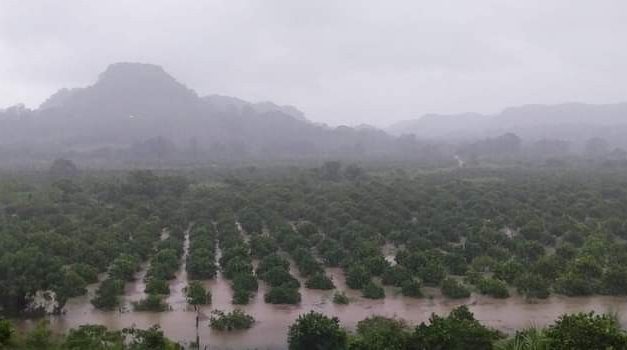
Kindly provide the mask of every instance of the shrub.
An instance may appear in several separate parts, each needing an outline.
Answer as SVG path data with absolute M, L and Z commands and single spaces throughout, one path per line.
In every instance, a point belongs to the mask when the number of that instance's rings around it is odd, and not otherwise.
M 349 304 L 350 301 L 347 295 L 343 292 L 336 292 L 335 294 L 334 292 L 333 302 L 336 304 L 345 305 Z
M 463 285 L 456 280 L 452 278 L 446 278 L 442 283 L 441 288 L 443 295 L 449 298 L 454 299 L 459 299 L 466 298 L 470 297 L 470 291 Z
M 188 303 L 192 305 L 203 305 L 211 303 L 211 293 L 205 289 L 201 282 L 197 281 L 191 281 L 185 290 L 186 295 Z
M 421 284 L 418 280 L 412 279 L 410 280 L 406 280 L 406 281 L 402 283 L 401 290 L 402 294 L 405 296 L 411 297 L 418 298 L 423 296 L 421 289 Z
M 148 281 L 145 288 L 145 292 L 149 294 L 154 294 L 169 295 L 170 293 L 169 285 L 167 281 L 160 279 L 152 278 L 148 280 Z
M 209 324 L 212 329 L 222 331 L 227 331 L 247 329 L 251 328 L 255 322 L 255 319 L 251 316 L 238 309 L 236 309 L 229 313 L 225 313 L 220 310 L 216 310 L 212 311 Z
M 133 302 L 134 309 L 137 311 L 152 311 L 159 312 L 168 310 L 168 305 L 165 303 L 160 295 L 153 294 L 149 294 L 146 298 L 138 302 Z
M 288 340 L 289 350 L 342 350 L 346 349 L 348 337 L 346 331 L 341 328 L 339 321 L 336 317 L 330 318 L 322 314 L 313 311 L 304 315 L 300 315 L 296 321 L 289 327 L 288 336 Z
M 371 299 L 381 299 L 385 297 L 385 293 L 383 288 L 372 281 L 371 281 L 365 285 L 362 291 L 362 293 L 363 297 Z
M 354 289 L 360 289 L 364 287 L 368 282 L 370 280 L 370 276 L 366 270 L 366 269 L 361 266 L 353 266 L 349 267 L 346 273 L 346 283 L 349 288 Z
M 489 295 L 495 298 L 508 298 L 510 295 L 506 284 L 502 281 L 497 279 L 491 278 L 483 278 L 478 284 L 478 288 L 481 294 Z
M 273 287 L 265 294 L 264 299 L 266 303 L 277 304 L 296 304 L 300 303 L 301 299 L 300 293 L 298 289 L 288 285 L 280 285 L 282 286 Z
M 621 329 L 618 321 L 613 317 L 609 315 L 596 315 L 592 313 L 581 313 L 561 316 L 557 321 L 546 330 L 546 334 L 549 339 L 550 349 L 560 350 L 615 349 L 623 349 L 627 348 L 627 337 Z
M 307 280 L 306 284 L 305 284 L 307 288 L 311 289 L 328 290 L 335 288 L 333 281 L 327 276 L 324 274 L 315 274 Z
M 549 283 L 538 275 L 532 274 L 527 273 L 517 278 L 514 282 L 518 292 L 528 298 L 536 298 L 543 299 L 547 298 L 550 294 L 549 289 Z

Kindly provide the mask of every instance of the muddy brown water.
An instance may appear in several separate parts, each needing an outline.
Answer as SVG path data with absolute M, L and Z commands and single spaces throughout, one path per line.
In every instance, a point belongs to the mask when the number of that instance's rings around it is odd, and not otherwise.
M 359 291 L 350 290 L 346 287 L 344 275 L 340 269 L 331 268 L 326 271 L 333 279 L 338 289 L 346 291 L 351 300 L 350 305 L 335 305 L 332 301 L 333 291 L 320 291 L 301 288 L 302 302 L 296 306 L 266 304 L 262 298 L 268 287 L 261 281 L 259 290 L 249 304 L 240 308 L 257 319 L 255 325 L 250 330 L 231 332 L 219 332 L 211 330 L 208 325 L 208 318 L 212 309 L 232 310 L 231 298 L 232 292 L 229 283 L 219 275 L 213 280 L 203 282 L 212 294 L 212 305 L 200 307 L 200 325 L 198 332 L 201 348 L 220 350 L 233 349 L 286 349 L 288 327 L 298 316 L 311 310 L 338 317 L 344 326 L 352 330 L 360 320 L 372 315 L 380 315 L 405 319 L 412 325 L 427 320 L 432 313 L 446 314 L 459 305 L 468 304 L 477 319 L 487 325 L 508 333 L 532 325 L 543 326 L 553 322 L 560 314 L 584 311 L 617 312 L 623 325 L 627 325 L 627 298 L 599 296 L 580 298 L 571 298 L 555 296 L 532 304 L 517 296 L 501 300 L 476 295 L 464 300 L 454 301 L 445 299 L 434 289 L 424 288 L 425 294 L 429 296 L 421 299 L 408 298 L 401 295 L 397 288 L 386 287 L 386 298 L 382 300 L 370 300 L 362 298 Z M 94 309 L 89 301 L 93 296 L 97 285 L 89 286 L 87 295 L 69 300 L 63 315 L 47 316 L 54 331 L 63 332 L 83 324 L 101 324 L 113 329 L 135 326 L 144 329 L 158 323 L 168 337 L 185 344 L 196 339 L 196 312 L 186 305 L 183 290 L 188 280 L 183 265 L 170 285 L 171 294 L 167 301 L 173 310 L 159 313 L 131 311 L 130 303 L 143 297 L 144 284 L 142 279 L 146 266 L 138 274 L 137 282 L 127 284 L 124 300 L 124 312 L 114 311 L 107 312 Z M 27 330 L 34 326 L 38 320 L 21 320 L 19 327 Z

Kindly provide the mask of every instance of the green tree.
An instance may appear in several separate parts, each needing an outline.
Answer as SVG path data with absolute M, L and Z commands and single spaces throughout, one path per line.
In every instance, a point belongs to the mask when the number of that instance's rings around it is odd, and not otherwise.
M 350 301 L 347 295 L 342 291 L 337 291 L 336 293 L 335 291 L 333 298 L 333 302 L 336 304 L 345 305 L 349 304 Z
M 358 322 L 356 335 L 350 339 L 349 349 L 353 350 L 377 350 L 381 349 L 392 350 L 403 350 L 407 349 L 409 338 L 411 334 L 408 327 L 404 321 L 396 319 L 379 316 L 373 316 Z
M 329 277 L 322 273 L 320 273 L 312 276 L 307 280 L 305 284 L 307 288 L 312 289 L 329 290 L 335 288 L 333 281 Z
M 185 290 L 187 301 L 190 305 L 203 305 L 211 303 L 211 293 L 206 290 L 200 281 L 190 281 L 188 285 Z
M 487 277 L 480 280 L 477 286 L 481 294 L 489 295 L 495 298 L 508 298 L 510 295 L 506 283 L 500 280 L 491 277 Z
M 616 349 L 623 349 L 627 348 L 627 337 L 621 329 L 617 319 L 609 315 L 596 315 L 593 313 L 579 313 L 571 315 L 563 315 L 552 325 L 548 327 L 546 334 L 550 341 L 550 349 L 563 350 Z
M 469 290 L 463 285 L 455 279 L 451 278 L 446 278 L 442 283 L 441 288 L 443 295 L 449 298 L 453 299 L 457 299 L 468 298 L 471 294 Z
M 414 334 L 412 335 L 409 349 L 416 350 L 481 350 L 492 349 L 493 342 L 502 337 L 499 333 L 480 324 L 466 306 L 461 306 L 451 311 L 448 317 L 443 317 L 433 314 L 429 320 L 429 324 L 423 323 L 416 327 Z
M 370 299 L 382 299 L 385 297 L 385 293 L 383 288 L 371 280 L 370 282 L 369 282 L 363 287 L 362 292 L 363 297 Z
M 106 350 L 123 349 L 123 340 L 121 332 L 117 331 L 109 331 L 105 326 L 97 325 L 82 325 L 77 329 L 70 330 L 65 340 L 64 346 L 69 350 L 81 350 L 85 349 L 102 350 Z
M 518 293 L 528 298 L 534 298 L 543 299 L 547 298 L 550 294 L 549 288 L 550 286 L 549 282 L 548 282 L 541 277 L 535 274 L 526 273 L 516 279 L 514 283 L 517 289 Z
M 331 318 L 316 312 L 312 311 L 307 314 L 299 316 L 295 323 L 289 327 L 288 336 L 289 350 L 345 350 L 347 347 L 348 334 L 341 327 L 337 318 Z
M 401 287 L 401 291 L 404 296 L 419 298 L 423 296 L 423 294 L 421 290 L 422 285 L 421 284 L 418 280 L 414 279 L 410 279 L 403 282 Z
M 266 303 L 277 304 L 296 304 L 300 303 L 301 299 L 301 295 L 298 289 L 290 285 L 282 285 L 273 287 L 264 295 L 264 299 Z
M 220 310 L 213 310 L 211 314 L 210 321 L 209 323 L 211 328 L 216 330 L 223 331 L 227 331 L 247 329 L 251 328 L 255 322 L 255 319 L 251 316 L 245 313 L 241 309 L 236 309 L 229 313 L 225 313 Z
M 346 273 L 346 283 L 349 288 L 354 289 L 360 289 L 364 287 L 370 280 L 370 276 L 365 268 L 361 266 L 351 266 Z

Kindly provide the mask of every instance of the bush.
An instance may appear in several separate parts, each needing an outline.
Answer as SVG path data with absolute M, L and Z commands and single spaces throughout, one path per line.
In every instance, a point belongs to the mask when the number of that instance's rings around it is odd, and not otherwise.
M 401 291 L 404 296 L 410 297 L 419 298 L 423 296 L 421 289 L 421 284 L 418 280 L 412 279 L 411 280 L 407 280 L 403 282 L 401 287 Z
M 247 273 L 243 274 L 239 274 L 234 277 L 232 281 L 233 289 L 240 290 L 245 290 L 251 292 L 256 292 L 258 289 L 258 283 L 257 279 L 254 275 Z
M 349 288 L 354 289 L 360 289 L 364 287 L 370 280 L 370 276 L 366 270 L 366 269 L 361 266 L 353 266 L 349 267 L 346 273 L 346 283 Z
M 145 292 L 148 294 L 154 294 L 169 295 L 170 293 L 169 285 L 167 281 L 160 279 L 151 278 L 148 281 L 145 288 Z
M 463 285 L 456 280 L 452 278 L 446 278 L 442 283 L 441 288 L 443 295 L 449 298 L 453 299 L 457 299 L 468 298 L 471 294 L 469 290 Z
M 251 296 L 251 292 L 241 289 L 235 289 L 233 293 L 232 302 L 232 304 L 239 305 L 245 305 L 249 303 Z
M 262 275 L 263 280 L 267 282 L 270 286 L 275 287 L 282 285 L 289 285 L 293 288 L 300 288 L 300 282 L 291 275 L 288 270 L 287 270 L 282 267 L 274 267 Z
M 192 305 L 203 305 L 211 303 L 211 293 L 206 290 L 200 281 L 191 281 L 186 288 L 185 291 L 188 303 Z
M 0 319 L 0 348 L 4 348 L 4 346 L 8 345 L 15 331 L 12 324 L 8 321 L 3 319 Z
M 105 279 L 102 283 L 96 292 L 95 298 L 91 301 L 94 306 L 99 309 L 111 309 L 118 305 L 119 301 L 118 296 L 124 293 L 124 281 L 117 279 Z
M 212 311 L 209 324 L 212 329 L 220 331 L 227 331 L 247 329 L 251 328 L 255 322 L 255 319 L 251 316 L 238 309 L 236 309 L 229 313 L 225 313 L 220 310 L 216 310 Z
M 335 288 L 333 281 L 327 276 L 324 274 L 316 274 L 309 278 L 305 284 L 306 287 L 310 289 L 329 290 Z
M 547 298 L 550 294 L 549 289 L 549 283 L 538 275 L 531 274 L 527 273 L 517 278 L 514 282 L 514 284 L 517 288 L 518 293 L 528 298 L 534 298 L 543 299 Z
M 362 291 L 362 293 L 363 297 L 371 299 L 381 299 L 385 297 L 385 293 L 383 288 L 372 281 L 371 281 L 365 285 Z
M 138 302 L 133 302 L 134 309 L 137 311 L 149 311 L 160 312 L 168 310 L 169 306 L 165 303 L 160 295 L 153 294 L 149 294 L 146 298 Z
M 381 349 L 392 350 L 403 350 L 408 349 L 408 342 L 410 334 L 409 328 L 405 322 L 401 320 L 379 316 L 373 316 L 360 321 L 357 325 L 357 335 L 351 339 L 349 349 L 352 350 L 377 350 Z
M 296 304 L 300 303 L 301 299 L 300 293 L 298 289 L 288 285 L 280 285 L 282 286 L 273 287 L 265 294 L 264 299 L 266 303 L 277 304 Z
M 336 317 L 330 318 L 322 314 L 312 311 L 305 315 L 300 315 L 296 321 L 289 327 L 288 336 L 288 340 L 289 350 L 346 350 L 348 335 L 340 326 L 339 321 Z
M 546 335 L 549 339 L 549 348 L 557 350 L 619 349 L 623 349 L 627 348 L 627 337 L 621 329 L 617 319 L 609 315 L 596 315 L 593 313 L 579 313 L 571 315 L 563 315 L 552 325 L 546 330 Z
M 381 276 L 383 285 L 392 285 L 397 287 L 401 287 L 404 281 L 411 279 L 412 277 L 411 273 L 404 267 L 399 265 L 389 266 L 385 268 Z
M 491 278 L 483 278 L 478 284 L 478 288 L 481 294 L 489 295 L 495 298 L 508 298 L 510 295 L 506 284 L 502 281 L 497 279 Z
M 479 323 L 465 305 L 452 310 L 448 317 L 442 317 L 434 314 L 430 317 L 429 324 L 422 323 L 416 328 L 410 343 L 416 346 L 412 349 L 423 350 L 439 349 L 480 350 L 492 349 L 494 341 L 502 337 L 499 332 L 489 329 Z
M 349 304 L 350 301 L 347 295 L 343 292 L 336 292 L 335 294 L 334 292 L 333 302 L 336 304 L 345 305 Z

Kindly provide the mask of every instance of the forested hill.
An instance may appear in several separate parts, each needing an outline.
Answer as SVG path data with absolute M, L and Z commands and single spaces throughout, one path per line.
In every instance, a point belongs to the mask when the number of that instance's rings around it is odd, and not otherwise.
M 0 110 L 0 154 L 8 149 L 17 152 L 28 150 L 29 154 L 68 152 L 91 153 L 91 159 L 121 157 L 146 159 L 152 157 L 162 159 L 193 159 L 205 157 L 235 159 L 250 157 L 265 158 L 281 158 L 335 156 L 383 156 L 402 153 L 415 154 L 415 145 L 408 144 L 376 129 L 341 127 L 333 128 L 312 123 L 305 118 L 303 113 L 294 107 L 277 105 L 269 102 L 251 103 L 232 97 L 213 95 L 203 97 L 181 83 L 156 65 L 133 63 L 117 63 L 108 67 L 93 85 L 83 88 L 63 89 L 54 94 L 38 108 L 33 110 L 18 106 Z
M 429 114 L 417 119 L 400 122 L 389 127 L 388 131 L 393 134 L 414 134 L 418 137 L 422 137 L 434 139 L 477 139 L 496 136 L 508 133 L 515 133 L 523 139 L 530 141 L 545 139 L 558 139 L 575 143 L 582 142 L 593 137 L 600 137 L 617 146 L 625 147 L 624 135 L 627 131 L 627 103 L 596 105 L 577 103 L 569 103 L 556 105 L 530 105 L 508 108 L 495 115 L 486 115 L 471 113 L 452 115 Z

